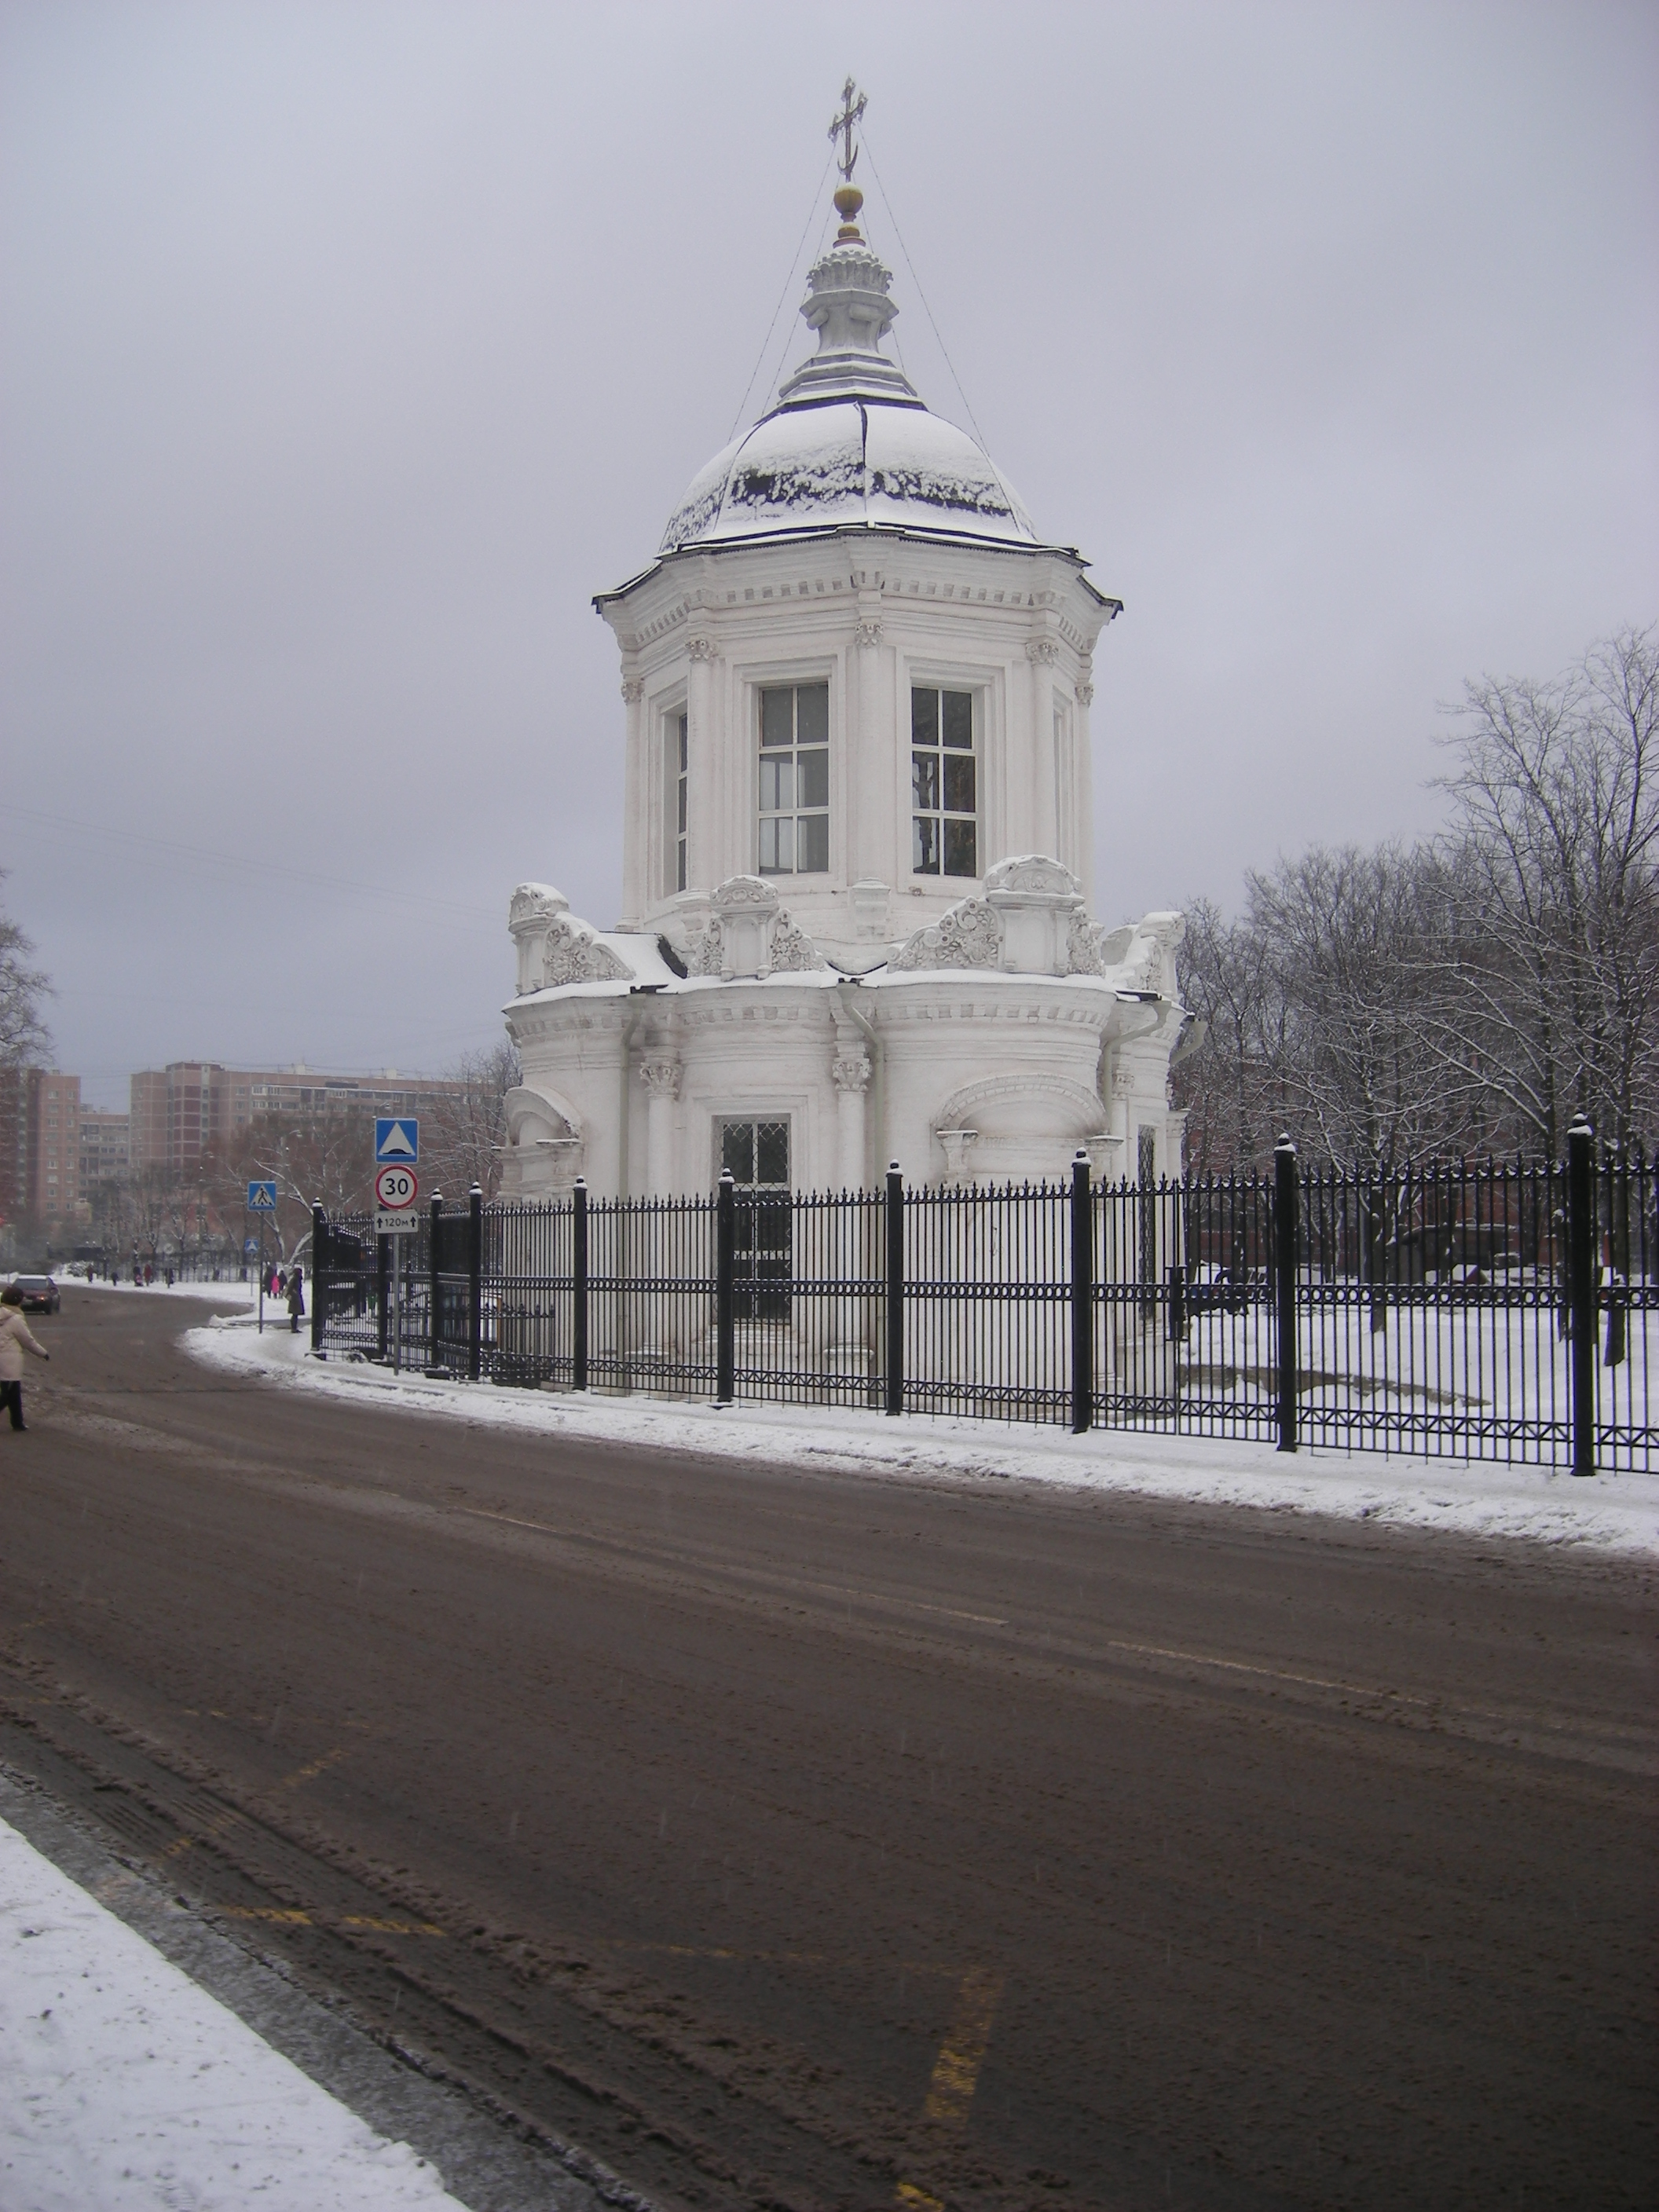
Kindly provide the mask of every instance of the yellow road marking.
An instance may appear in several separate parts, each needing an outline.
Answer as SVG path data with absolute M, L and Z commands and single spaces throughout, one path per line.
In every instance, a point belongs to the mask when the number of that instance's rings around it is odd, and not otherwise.
M 289 1788 L 313 1778 L 339 1762 L 348 1755 L 347 1747 L 337 1747 L 282 1779 L 279 1787 Z
M 341 1916 L 334 1919 L 320 1919 L 308 1910 L 295 1908 L 259 1908 L 216 1905 L 211 1909 L 231 1917 L 276 1924 L 357 1929 L 396 1935 L 443 1938 L 446 1931 L 432 1923 L 417 1923 L 364 1915 Z
M 952 2132 L 960 2132 L 967 2124 L 979 2073 L 988 2048 L 994 2011 L 1002 1987 L 1002 1976 L 988 1970 L 972 1968 L 962 1977 L 955 2014 L 936 2061 L 924 2110 L 925 2119 Z M 901 2181 L 896 2186 L 892 2203 L 905 2212 L 945 2212 L 943 2202 L 914 2183 Z

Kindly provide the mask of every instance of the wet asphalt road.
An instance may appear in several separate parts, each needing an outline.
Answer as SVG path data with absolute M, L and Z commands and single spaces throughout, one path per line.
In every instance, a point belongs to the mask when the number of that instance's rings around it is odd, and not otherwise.
M 115 1844 L 386 2036 L 423 2051 L 507 2114 L 589 2154 L 659 2206 L 1594 2206 L 1651 2203 L 1656 2165 L 1654 1582 L 1633 1564 L 994 1483 L 884 1481 L 521 1438 L 226 1379 L 188 1362 L 175 1341 L 196 1308 L 72 1291 L 28 1379 L 33 1433 L 0 1436 L 0 1759 L 94 1816 Z

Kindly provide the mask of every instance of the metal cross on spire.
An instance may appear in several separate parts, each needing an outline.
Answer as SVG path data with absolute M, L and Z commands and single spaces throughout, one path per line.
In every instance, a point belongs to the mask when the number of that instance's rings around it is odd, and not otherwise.
M 844 184 L 850 184 L 858 155 L 853 137 L 854 127 L 866 112 L 866 97 L 857 90 L 854 78 L 849 76 L 843 87 L 842 111 L 832 118 L 828 135 L 832 143 L 839 135 L 843 141 L 838 165 Z

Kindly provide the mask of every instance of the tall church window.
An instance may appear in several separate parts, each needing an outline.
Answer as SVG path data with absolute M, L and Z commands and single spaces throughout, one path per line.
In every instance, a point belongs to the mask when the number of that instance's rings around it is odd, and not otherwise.
M 684 710 L 672 719 L 672 742 L 676 749 L 672 757 L 675 763 L 673 786 L 675 803 L 674 889 L 684 892 L 688 887 L 688 854 L 687 835 L 688 795 L 689 716 Z
M 977 787 L 972 694 L 965 691 L 918 686 L 912 689 L 912 869 L 917 874 L 971 877 L 977 875 Z
M 821 872 L 829 869 L 829 688 L 827 684 L 766 687 L 760 693 L 758 865 L 762 875 Z
M 787 1320 L 791 1310 L 787 1285 L 792 1271 L 793 1214 L 790 1195 L 790 1125 L 787 1119 L 726 1119 L 720 1127 L 721 1169 L 732 1175 L 735 1187 L 733 1229 L 734 1311 L 738 1320 Z

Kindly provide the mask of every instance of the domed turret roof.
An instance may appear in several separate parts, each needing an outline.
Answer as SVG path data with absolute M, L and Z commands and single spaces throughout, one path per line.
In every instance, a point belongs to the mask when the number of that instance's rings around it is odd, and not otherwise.
M 699 471 L 675 510 L 662 539 L 661 553 L 865 526 L 1028 545 L 1039 543 L 1026 511 L 1006 480 L 972 436 L 928 410 L 902 369 L 878 349 L 898 311 L 889 295 L 891 275 L 852 222 L 861 195 L 844 189 L 836 200 L 846 217 L 835 244 L 811 269 L 801 314 L 817 335 L 818 349 L 783 381 L 773 410 Z

